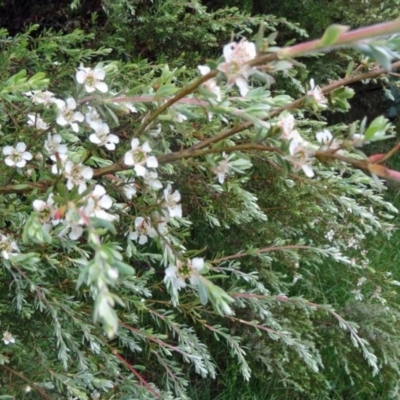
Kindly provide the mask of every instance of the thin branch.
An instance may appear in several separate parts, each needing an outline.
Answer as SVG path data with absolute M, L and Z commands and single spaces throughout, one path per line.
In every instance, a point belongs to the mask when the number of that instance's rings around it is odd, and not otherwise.
M 155 119 L 166 110 L 181 99 L 187 95 L 193 92 L 203 83 L 216 76 L 219 71 L 212 71 L 207 74 L 199 78 L 179 91 L 176 95 L 154 111 L 143 121 L 141 125 L 136 131 L 134 135 L 136 137 L 143 133 L 150 124 Z
M 50 396 L 41 388 L 27 378 L 21 373 L 16 371 L 9 367 L 5 365 L 1 365 L 0 367 L 9 372 L 17 376 L 21 379 L 28 383 L 29 386 L 31 387 L 41 395 L 43 399 L 50 400 L 52 400 Z
M 372 79 L 388 72 L 388 70 L 384 68 L 377 69 L 346 78 L 341 79 L 331 83 L 321 88 L 321 89 L 324 94 L 328 94 L 332 91 L 338 88 L 349 85 L 356 82 L 367 79 Z M 253 123 L 249 121 L 232 128 L 228 129 L 201 142 L 186 150 L 191 151 L 198 150 L 225 139 L 252 127 Z M 286 110 L 291 110 L 300 107 L 306 100 L 308 96 L 303 96 L 284 106 L 282 106 L 270 112 L 270 114 L 262 120 L 268 120 L 279 115 L 281 113 Z M 391 69 L 395 69 L 400 67 L 400 60 L 391 65 Z
M 161 398 L 160 394 L 156 392 L 144 378 L 137 372 L 135 368 L 116 351 L 113 351 L 113 354 L 136 376 L 140 383 L 148 389 L 157 399 Z
M 321 39 L 318 39 L 304 43 L 302 43 L 289 47 L 281 49 L 278 53 L 279 59 L 286 58 L 293 58 L 308 54 L 317 51 L 325 51 L 340 47 L 357 44 L 361 41 L 369 40 L 374 38 L 386 36 L 400 32 L 400 18 L 392 21 L 365 27 L 341 34 L 333 44 L 325 45 Z
M 268 252 L 275 251 L 289 250 L 296 249 L 300 249 L 307 250 L 314 249 L 314 247 L 303 245 L 287 245 L 285 246 L 272 246 L 260 249 L 251 253 L 241 252 L 243 253 L 237 253 L 233 255 L 222 257 L 218 259 L 211 261 L 211 264 L 215 264 L 223 262 L 228 260 L 235 259 L 243 257 L 252 256 Z

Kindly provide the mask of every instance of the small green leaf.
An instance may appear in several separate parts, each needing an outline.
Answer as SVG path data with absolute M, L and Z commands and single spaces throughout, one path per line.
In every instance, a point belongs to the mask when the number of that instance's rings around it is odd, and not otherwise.
M 365 140 L 370 140 L 374 138 L 374 136 L 379 137 L 381 137 L 385 135 L 387 129 L 389 128 L 390 124 L 387 118 L 383 117 L 384 116 L 379 116 L 373 120 L 367 129 L 364 135 L 365 136 Z
M 320 45 L 324 47 L 326 46 L 330 46 L 335 44 L 342 33 L 344 33 L 350 29 L 350 27 L 349 26 L 339 25 L 335 24 L 328 27 L 325 31 L 320 41 Z

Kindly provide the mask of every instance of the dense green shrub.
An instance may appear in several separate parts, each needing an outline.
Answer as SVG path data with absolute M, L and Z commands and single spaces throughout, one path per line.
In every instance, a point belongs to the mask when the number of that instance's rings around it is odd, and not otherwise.
M 153 2 L 150 7 L 142 2 L 106 2 L 107 23 L 90 34 L 77 29 L 65 34 L 33 26 L 26 32 L 10 37 L 5 29 L 0 31 L 0 143 L 0 254 L 1 267 L 0 320 L 3 336 L 0 358 L 1 394 L 17 398 L 78 399 L 188 398 L 188 384 L 219 375 L 248 380 L 251 374 L 271 387 L 284 387 L 286 397 L 333 396 L 337 378 L 354 386 L 345 395 L 365 394 L 365 380 L 371 380 L 368 391 L 395 397 L 398 378 L 398 282 L 388 269 L 369 266 L 369 243 L 392 234 L 395 208 L 383 198 L 384 186 L 378 177 L 397 173 L 369 159 L 358 147 L 364 132 L 368 140 L 387 139 L 394 128 L 383 117 L 361 124 L 327 126 L 323 116 L 326 109 L 347 111 L 352 90 L 339 87 L 351 81 L 344 79 L 323 94 L 317 85 L 297 80 L 289 62 L 277 60 L 273 37 L 256 36 L 259 51 L 270 61 L 260 63 L 257 72 L 239 61 L 240 74 L 233 74 L 227 47 L 224 63 L 215 49 L 229 42 L 229 31 L 250 37 L 261 17 L 251 18 L 232 9 L 212 13 L 193 1 L 183 8 L 172 2 Z M 288 80 L 306 95 L 295 101 L 285 93 L 271 90 L 267 82 Z M 209 61 L 212 72 L 199 80 L 199 72 L 188 67 L 215 55 L 215 61 Z M 348 80 L 381 75 L 367 63 L 362 71 L 350 70 Z M 247 62 L 254 57 L 255 45 L 241 41 Z M 134 21 L 142 24 L 126 47 L 127 33 Z M 173 39 L 189 50 L 178 61 Z M 117 33 L 98 39 L 96 35 L 119 23 Z M 204 22 L 207 41 L 199 38 L 200 30 L 187 28 Z M 283 21 L 269 16 L 266 22 L 267 32 Z M 156 39 L 169 32 L 169 41 L 159 50 Z M 397 41 L 389 41 L 379 48 L 396 50 Z M 250 92 L 243 79 L 252 74 Z M 138 56 L 145 42 L 149 53 Z M 159 175 L 144 175 L 143 167 Z M 156 19 L 160 30 L 150 29 Z

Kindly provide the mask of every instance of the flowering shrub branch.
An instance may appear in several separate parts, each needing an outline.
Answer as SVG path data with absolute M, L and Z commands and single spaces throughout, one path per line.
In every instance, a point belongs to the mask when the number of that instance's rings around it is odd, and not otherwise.
M 12 108 L 0 115 L 2 154 L 0 194 L 5 198 L 1 206 L 5 217 L 0 226 L 0 256 L 4 274 L 9 281 L 13 309 L 29 323 L 35 313 L 46 313 L 55 330 L 36 340 L 54 342 L 58 372 L 31 386 L 36 392 L 63 390 L 69 396 L 86 400 L 89 389 L 94 399 L 124 381 L 126 393 L 164 398 L 185 397 L 187 383 L 180 362 L 192 365 L 199 375 L 215 378 L 216 368 L 207 345 L 200 340 L 196 330 L 203 327 L 225 341 L 246 380 L 252 375 L 241 340 L 220 324 L 225 323 L 244 326 L 293 348 L 296 354 L 314 373 L 323 367 L 319 351 L 287 326 L 290 320 L 282 318 L 263 300 L 272 298 L 271 292 L 286 293 L 303 277 L 302 270 L 321 263 L 323 258 L 345 265 L 358 278 L 367 257 L 354 262 L 347 253 L 361 244 L 367 234 L 378 230 L 390 235 L 392 227 L 388 221 L 396 210 L 379 195 L 380 177 L 400 180 L 400 173 L 382 165 L 399 147 L 367 158 L 358 148 L 367 142 L 389 138 L 393 128 L 385 117 L 353 125 L 344 131 L 304 116 L 308 110 L 318 115 L 328 108 L 347 110 L 353 93 L 348 84 L 381 76 L 400 66 L 400 61 L 390 64 L 397 54 L 389 38 L 383 68 L 361 72 L 357 69 L 344 78 L 321 87 L 312 80 L 301 88 L 304 94 L 295 100 L 285 94 L 272 94 L 267 83 L 291 73 L 292 62 L 282 60 L 351 43 L 366 53 L 372 44 L 359 41 L 400 30 L 398 20 L 394 22 L 346 33 L 343 27 L 329 27 L 322 39 L 282 49 L 259 46 L 246 39 L 224 45 L 222 59 L 199 66 L 200 77 L 178 86 L 178 80 L 185 70 L 164 66 L 156 80 L 146 75 L 133 82 L 132 96 L 120 96 L 125 89 L 117 62 L 99 62 L 91 68 L 79 58 L 73 81 L 54 83 L 40 73 L 28 78 L 23 70 L 0 85 L 0 110 Z M 280 188 L 286 199 L 304 189 L 296 173 L 304 174 L 309 192 L 305 197 L 318 198 L 321 203 L 297 227 L 277 217 L 274 226 L 268 224 L 271 217 L 258 193 L 250 171 L 269 167 L 274 180 L 279 172 Z M 375 374 L 380 367 L 367 342 L 359 337 L 356 328 L 333 310 L 329 311 L 361 349 Z M 20 342 L 30 342 L 26 333 L 4 326 L 3 343 L 18 354 Z M 266 279 L 267 271 L 283 262 L 294 277 L 290 284 L 285 277 Z M 161 388 L 155 386 L 147 355 L 165 374 L 167 383 Z M 224 231 L 248 229 L 243 242 Z M 78 384 L 67 384 L 71 370 L 77 380 L 82 371 L 90 371 Z M 316 237 L 304 238 L 304 229 L 318 230 Z M 344 240 L 336 238 L 334 226 L 342 226 Z M 130 361 L 146 347 L 147 351 L 139 363 Z M 269 237 L 254 235 L 255 225 Z M 302 306 L 323 309 L 307 300 Z M 39 359 L 36 347 L 32 348 L 33 359 Z M 383 299 L 377 287 L 373 298 Z M 283 294 L 274 298 L 283 301 L 290 298 Z M 366 69 L 375 65 L 372 60 L 365 64 Z M 226 255 L 225 246 L 236 249 Z M 119 348 L 132 352 L 127 357 Z M 126 368 L 135 378 L 125 376 Z M 76 368 L 72 355 L 80 362 Z M 8 324 L 17 326 L 11 317 Z

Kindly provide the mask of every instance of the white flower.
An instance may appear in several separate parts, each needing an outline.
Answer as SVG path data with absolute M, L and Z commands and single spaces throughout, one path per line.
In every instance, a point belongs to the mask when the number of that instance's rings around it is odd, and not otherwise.
M 178 260 L 177 262 L 177 266 L 173 265 L 170 265 L 165 271 L 164 282 L 166 283 L 171 282 L 173 288 L 176 290 L 186 287 L 185 278 L 186 277 L 183 277 L 179 274 L 180 268 L 178 268 L 184 264 L 182 262 Z
M 356 147 L 362 147 L 364 143 L 365 144 L 370 143 L 366 141 L 364 135 L 359 133 L 355 133 L 354 135 L 353 133 L 351 140 L 352 138 L 352 145 Z
M 53 174 L 61 174 L 63 171 L 68 158 L 67 154 L 63 153 L 55 153 L 54 155 L 50 157 L 52 160 L 56 161 L 56 163 L 52 165 L 51 170 Z
M 100 393 L 96 390 L 94 390 L 91 395 L 91 399 L 94 400 L 99 400 L 100 398 Z
M 216 174 L 218 180 L 221 185 L 224 183 L 226 175 L 228 175 L 231 168 L 231 165 L 230 165 L 228 156 L 224 153 L 222 155 L 223 159 L 219 162 L 217 166 L 212 168 L 212 172 Z
M 332 241 L 335 234 L 335 232 L 332 228 L 325 236 L 329 241 Z
M 281 115 L 281 117 L 278 123 L 277 124 L 280 128 L 281 126 L 282 133 L 280 137 L 280 138 L 284 139 L 289 140 L 293 138 L 293 134 L 292 133 L 294 130 L 295 120 L 293 115 L 289 114 L 287 115 Z
M 212 78 L 207 81 L 203 83 L 204 87 L 210 92 L 214 94 L 219 103 L 222 99 L 221 90 L 219 86 L 217 84 L 216 80 Z M 199 65 L 198 68 L 202 76 L 206 75 L 210 72 L 210 68 L 207 66 Z
M 181 113 L 177 112 L 176 113 L 176 120 L 178 123 L 182 123 L 187 120 L 187 117 Z
M 151 153 L 151 149 L 147 141 L 141 146 L 139 146 L 139 139 L 133 138 L 131 142 L 131 150 L 125 153 L 124 160 L 125 165 L 129 166 L 133 165 L 137 176 L 145 176 L 147 169 L 143 166 L 145 165 L 149 168 L 158 168 L 158 162 L 156 157 L 152 156 L 148 157 L 147 153 Z
M 153 238 L 157 236 L 157 233 L 155 229 L 151 226 L 150 222 L 142 217 L 137 217 L 135 220 L 135 231 L 134 231 L 129 234 L 129 238 L 137 242 L 142 245 L 148 242 L 148 237 Z
M 81 236 L 83 232 L 83 228 L 81 225 L 85 224 L 83 217 L 82 219 L 83 210 L 79 210 L 73 207 L 69 208 L 65 214 L 65 219 L 61 221 L 64 227 L 57 236 L 62 237 L 69 231 L 68 237 L 72 240 L 77 240 Z
M 60 237 L 64 235 L 66 232 L 66 231 L 70 229 L 68 236 L 71 240 L 76 240 L 80 238 L 80 237 L 83 233 L 83 227 L 82 227 L 77 224 L 68 223 L 68 222 L 64 220 L 63 223 L 65 227 L 63 231 L 59 233 L 59 235 Z
M 38 217 L 39 221 L 43 224 L 45 229 L 49 231 L 51 226 L 50 221 L 54 223 L 52 220 L 54 216 L 56 210 L 55 205 L 53 198 L 53 193 L 50 194 L 46 202 L 42 200 L 38 199 L 34 200 L 32 204 L 34 210 L 38 213 Z
M 49 128 L 49 124 L 45 123 L 42 119 L 42 118 L 36 115 L 32 114 L 29 114 L 27 115 L 28 119 L 28 123 L 27 121 L 28 126 L 32 126 L 39 130 L 46 130 Z
M 355 238 L 353 237 L 348 240 L 348 247 L 351 248 L 353 247 L 357 249 L 358 247 L 358 240 Z
M 294 284 L 299 280 L 303 278 L 304 277 L 300 274 L 296 274 L 298 273 L 294 274 L 292 282 L 292 284 Z
M 324 95 L 321 89 L 318 85 L 315 85 L 314 79 L 311 79 L 310 82 L 310 90 L 306 93 L 310 96 L 315 100 L 318 104 L 323 105 L 327 103 L 327 100 Z
M 104 187 L 100 185 L 96 185 L 94 189 L 87 197 L 87 204 L 84 208 L 85 214 L 90 217 L 93 216 L 102 219 L 110 221 L 117 219 L 117 216 L 109 214 L 105 210 L 112 208 L 112 200 L 110 196 L 106 194 L 106 191 Z
M 90 106 L 88 107 L 88 111 L 85 115 L 85 119 L 86 121 L 92 129 L 95 129 L 96 126 L 103 123 L 97 110 L 94 108 Z
M 59 125 L 64 126 L 71 126 L 72 130 L 77 133 L 79 130 L 79 126 L 76 122 L 83 122 L 84 118 L 83 114 L 78 111 L 74 111 L 76 108 L 76 101 L 72 98 L 68 98 L 65 103 L 63 100 L 54 100 L 59 110 L 59 112 L 56 121 Z
M 6 156 L 5 161 L 6 165 L 21 168 L 25 166 L 27 161 L 31 160 L 33 157 L 31 153 L 26 151 L 26 144 L 22 142 L 18 142 L 15 148 L 11 146 L 5 146 L 3 149 L 3 154 Z
M 31 98 L 32 103 L 37 104 L 49 105 L 49 104 L 53 103 L 54 97 L 54 93 L 51 92 L 46 90 L 45 91 L 35 90 L 34 91 L 30 91 L 23 94 Z
M 84 67 L 81 63 L 76 74 L 76 78 L 77 82 L 85 86 L 85 90 L 89 93 L 93 93 L 96 89 L 103 93 L 108 92 L 108 87 L 106 83 L 102 82 L 105 77 L 105 69 L 98 64 L 94 69 Z
M 12 344 L 16 343 L 15 342 L 15 339 L 10 332 L 6 331 L 4 332 L 3 333 L 3 337 L 2 339 L 5 345 Z
M 353 289 L 351 293 L 355 294 L 354 295 L 355 300 L 360 301 L 362 301 L 364 296 L 361 294 L 361 290 L 359 289 L 355 289 L 354 291 Z
M 162 184 L 158 178 L 158 176 L 157 172 L 153 172 L 147 171 L 146 172 L 143 178 L 144 178 L 144 182 L 146 186 L 152 188 L 150 189 L 158 190 L 162 188 L 163 187 Z
M 324 129 L 316 134 L 316 138 L 318 142 L 325 145 L 329 145 L 331 142 L 333 138 L 333 137 L 330 131 L 326 129 Z
M 113 96 L 115 96 L 119 97 L 120 101 L 111 103 L 113 104 L 119 108 L 122 111 L 126 113 L 135 113 L 138 111 L 137 110 L 132 104 L 127 101 L 121 100 L 125 97 L 127 96 L 123 95 L 120 95 L 116 93 L 109 93 Z
M 161 124 L 157 124 L 155 128 L 148 131 L 149 135 L 155 138 L 157 138 L 161 132 Z
M 52 155 L 51 159 L 54 160 L 56 159 L 54 155 L 56 153 L 61 154 L 65 154 L 69 151 L 66 144 L 61 144 L 62 140 L 62 138 L 59 134 L 55 134 L 53 135 L 49 132 L 47 136 L 47 140 L 45 140 L 44 145 L 46 152 Z
M 5 259 L 9 259 L 11 255 L 12 255 L 19 252 L 19 249 L 15 241 L 10 240 L 10 237 L 6 235 L 0 234 L 0 252 L 1 256 Z
M 358 287 L 362 286 L 367 280 L 367 278 L 363 277 L 362 277 L 358 280 L 357 285 Z
M 125 182 L 123 186 L 122 185 L 122 189 L 126 197 L 130 200 L 135 196 L 136 196 L 137 190 L 135 185 L 134 180 L 130 180 L 129 182 Z
M 169 215 L 162 215 L 161 216 L 159 212 L 153 212 L 152 215 L 152 225 L 157 226 L 156 231 L 159 234 L 165 236 L 163 240 L 167 242 L 170 242 L 170 238 L 166 236 L 168 234 L 168 228 L 167 224 L 168 224 Z
M 176 265 L 170 265 L 165 271 L 164 283 L 171 282 L 173 288 L 178 290 L 187 286 L 185 280 L 188 279 L 192 285 L 197 285 L 199 281 L 200 272 L 204 267 L 204 259 L 196 257 L 191 260 L 187 260 L 185 263 L 179 260 L 176 263 Z
M 78 186 L 78 192 L 81 193 L 87 189 L 86 181 L 92 178 L 93 172 L 92 168 L 85 166 L 81 164 L 75 164 L 71 161 L 67 160 L 65 164 L 64 169 L 64 175 L 67 179 L 67 187 L 70 191 L 74 186 Z
M 91 134 L 89 138 L 90 141 L 100 146 L 104 146 L 109 150 L 115 150 L 115 144 L 119 143 L 119 139 L 116 135 L 112 134 L 109 134 L 109 128 L 107 124 L 105 123 L 100 123 L 102 124 L 98 124 L 94 125 L 94 127 L 95 133 Z
M 167 209 L 170 216 L 170 217 L 174 217 L 181 218 L 182 216 L 182 208 L 180 204 L 177 203 L 181 201 L 181 196 L 178 190 L 176 190 L 172 193 L 171 194 L 172 188 L 170 184 L 168 184 L 168 185 L 164 190 L 164 201 L 162 204 L 163 208 Z
M 289 150 L 290 156 L 286 158 L 293 164 L 295 170 L 302 169 L 305 174 L 309 177 L 313 177 L 314 173 L 311 166 L 311 161 L 310 157 L 306 147 L 306 143 L 300 142 L 296 139 L 292 139 L 289 146 Z
M 32 392 L 30 391 L 32 390 L 31 387 L 29 385 L 27 385 L 24 390 L 25 392 L 26 393 Z
M 228 86 L 235 84 L 239 89 L 241 96 L 245 96 L 249 92 L 247 81 L 250 75 L 256 71 L 255 69 L 247 65 L 247 63 L 256 57 L 256 48 L 255 44 L 244 39 L 242 39 L 239 43 L 233 42 L 224 46 L 223 51 L 225 62 L 219 65 L 218 69 L 226 74 L 228 81 Z

